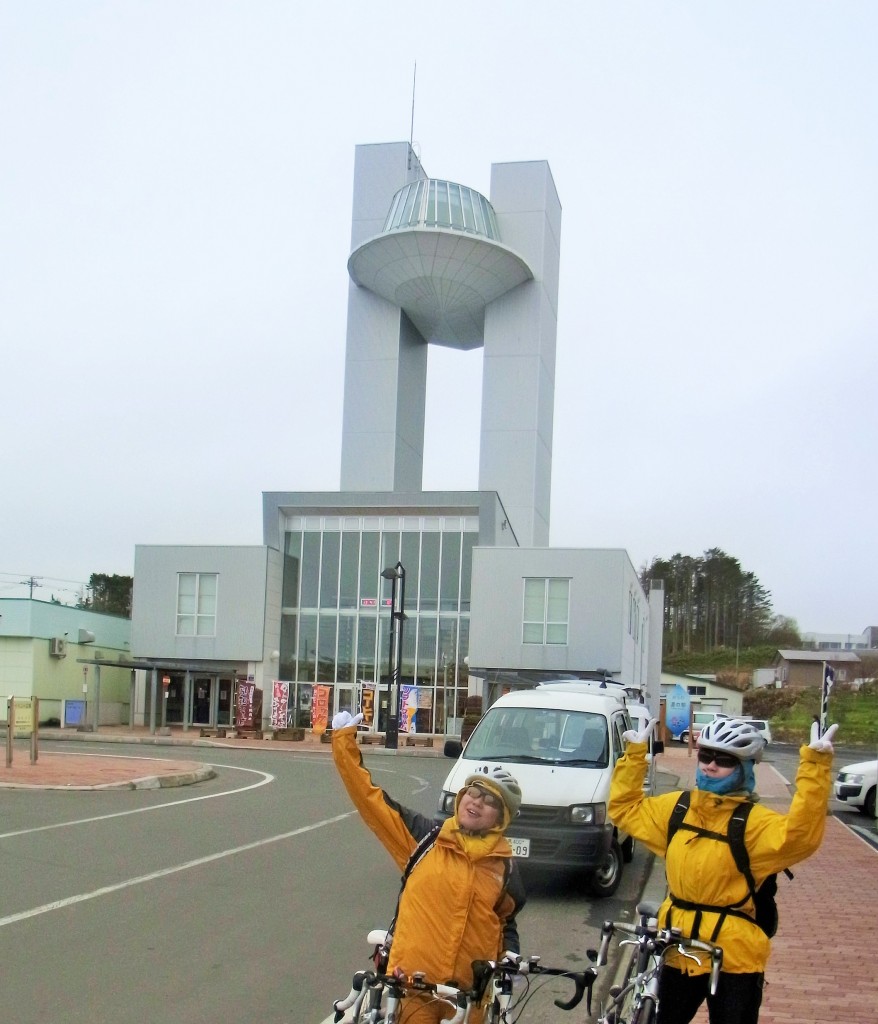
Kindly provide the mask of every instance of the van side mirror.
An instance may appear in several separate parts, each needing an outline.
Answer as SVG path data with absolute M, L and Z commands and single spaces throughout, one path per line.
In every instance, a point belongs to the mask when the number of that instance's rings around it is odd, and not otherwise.
M 463 745 L 459 740 L 447 739 L 445 742 L 443 750 L 444 756 L 457 759 L 461 754 L 463 749 Z

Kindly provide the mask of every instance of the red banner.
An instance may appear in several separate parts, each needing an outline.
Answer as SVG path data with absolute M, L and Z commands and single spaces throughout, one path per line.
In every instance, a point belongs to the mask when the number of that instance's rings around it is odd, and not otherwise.
M 329 718 L 329 704 L 331 692 L 331 687 L 323 685 L 314 685 L 312 693 L 311 723 L 313 732 L 321 734 L 327 730 Z
M 277 729 L 283 729 L 287 727 L 288 721 L 289 689 L 289 683 L 277 681 L 273 681 L 271 715 L 271 727 Z
M 255 683 L 240 679 L 238 683 L 237 696 L 236 723 L 239 728 L 253 728 L 254 712 Z

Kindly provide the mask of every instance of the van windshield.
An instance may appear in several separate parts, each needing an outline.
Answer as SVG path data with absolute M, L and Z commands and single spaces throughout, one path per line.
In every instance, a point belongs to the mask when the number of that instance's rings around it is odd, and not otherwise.
M 490 709 L 477 726 L 467 744 L 463 756 L 467 759 L 527 763 L 547 763 L 583 767 L 606 768 L 609 763 L 609 741 L 607 720 L 603 715 L 587 712 L 537 708 L 504 707 Z

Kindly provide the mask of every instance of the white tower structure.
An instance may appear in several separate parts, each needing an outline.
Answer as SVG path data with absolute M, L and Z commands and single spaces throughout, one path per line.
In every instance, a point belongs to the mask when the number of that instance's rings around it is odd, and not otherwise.
M 484 348 L 479 474 L 479 491 L 497 491 L 519 546 L 548 545 L 561 209 L 548 164 L 543 161 L 493 164 L 489 199 L 464 185 L 428 178 L 409 143 L 357 146 L 355 163 L 342 448 L 341 491 L 414 493 L 422 491 L 427 355 L 430 343 L 461 349 Z

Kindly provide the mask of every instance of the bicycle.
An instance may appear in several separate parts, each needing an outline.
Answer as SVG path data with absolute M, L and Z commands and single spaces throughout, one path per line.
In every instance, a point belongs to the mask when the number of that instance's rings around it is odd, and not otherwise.
M 455 985 L 429 982 L 421 972 L 406 976 L 398 972 L 386 974 L 389 949 L 389 937 L 385 931 L 369 932 L 368 943 L 374 947 L 372 958 L 376 969 L 359 971 L 354 974 L 351 990 L 345 998 L 334 1002 L 334 1024 L 397 1024 L 403 999 L 412 996 L 438 1000 L 447 1004 L 452 1013 L 442 1024 L 466 1024 L 472 1008 L 486 1002 L 484 1024 L 511 1024 L 511 1011 L 522 1009 L 531 997 L 530 984 L 526 979 L 526 990 L 514 1000 L 514 979 L 540 975 L 568 978 L 573 981 L 575 990 L 569 1001 L 554 999 L 555 1006 L 568 1011 L 578 1005 L 587 993 L 587 1011 L 591 1015 L 591 990 L 598 973 L 592 966 L 581 971 L 543 966 L 536 955 L 517 962 L 505 959 L 501 961 L 478 960 L 473 962 L 473 986 L 465 990 Z M 485 1000 L 490 986 L 490 1000 Z
M 618 931 L 633 937 L 621 941 L 619 946 L 635 946 L 622 983 L 611 987 L 602 1015 L 598 1019 L 598 1024 L 654 1024 L 659 1004 L 659 975 L 666 956 L 675 951 L 700 963 L 695 951 L 711 954 L 710 993 L 715 996 L 723 959 L 723 952 L 721 946 L 684 936 L 678 928 L 659 929 L 657 918 L 659 904 L 641 901 L 636 908 L 639 919 L 636 924 L 608 921 L 603 923 L 597 967 L 605 966 L 610 939 Z

